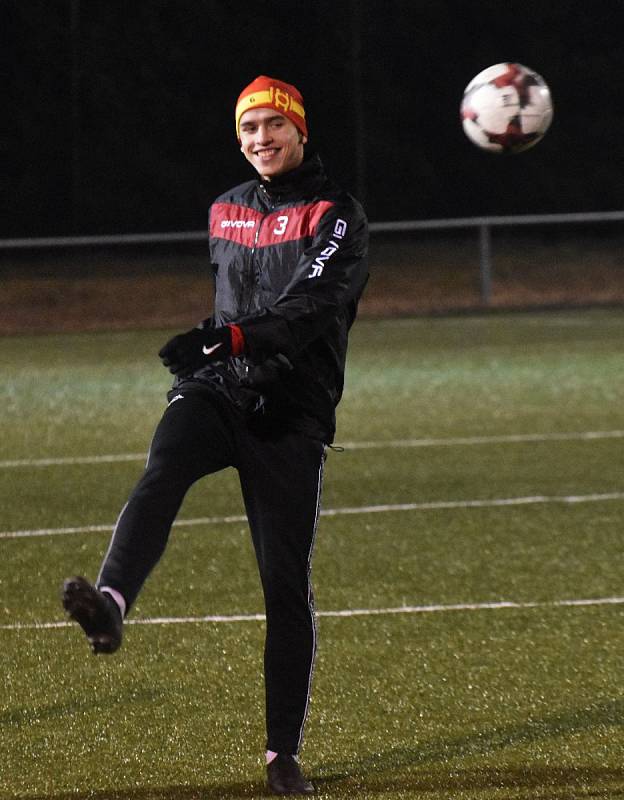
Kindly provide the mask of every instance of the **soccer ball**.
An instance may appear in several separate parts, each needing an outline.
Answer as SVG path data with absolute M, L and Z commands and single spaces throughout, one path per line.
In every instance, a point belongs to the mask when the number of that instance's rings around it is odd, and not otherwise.
M 549 87 L 538 73 L 518 63 L 503 62 L 490 67 L 479 73 L 466 87 L 461 104 L 460 113 L 464 131 L 470 140 L 482 149 L 499 153 L 517 153 L 532 147 L 543 138 L 550 125 L 553 115 L 553 107 Z

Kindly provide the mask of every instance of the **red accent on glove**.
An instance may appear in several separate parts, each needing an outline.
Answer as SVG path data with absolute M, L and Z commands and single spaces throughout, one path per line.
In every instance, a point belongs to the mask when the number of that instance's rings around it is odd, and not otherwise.
M 232 356 L 238 356 L 243 354 L 245 345 L 244 335 L 240 327 L 234 324 L 228 324 L 227 327 L 229 327 L 231 331 L 232 345 Z

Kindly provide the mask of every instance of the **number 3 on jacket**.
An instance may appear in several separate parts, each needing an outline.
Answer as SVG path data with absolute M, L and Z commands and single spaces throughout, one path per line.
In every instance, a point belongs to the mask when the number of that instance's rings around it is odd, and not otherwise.
M 281 215 L 277 217 L 277 221 L 278 225 L 273 229 L 273 234 L 278 235 L 283 235 L 286 231 L 286 229 L 289 219 L 288 215 Z

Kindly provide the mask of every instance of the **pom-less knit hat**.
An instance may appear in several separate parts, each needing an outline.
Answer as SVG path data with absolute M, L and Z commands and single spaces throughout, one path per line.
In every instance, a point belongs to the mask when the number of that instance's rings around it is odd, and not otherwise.
M 240 140 L 240 121 L 243 114 L 251 108 L 272 108 L 293 122 L 300 132 L 307 137 L 307 129 L 302 95 L 294 86 L 274 78 L 263 76 L 259 76 L 242 91 L 237 101 L 235 115 L 237 136 Z

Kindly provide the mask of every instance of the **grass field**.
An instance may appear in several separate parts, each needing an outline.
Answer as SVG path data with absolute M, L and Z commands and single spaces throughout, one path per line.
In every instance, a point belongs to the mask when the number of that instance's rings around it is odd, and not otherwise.
M 320 641 L 313 697 L 302 760 L 323 798 L 557 800 L 624 797 L 624 554 L 624 319 L 621 311 L 596 310 L 367 321 L 355 327 L 337 440 L 345 452 L 330 452 L 314 566 Z M 137 603 L 120 653 L 94 659 L 77 627 L 65 625 L 58 594 L 63 577 L 79 572 L 94 578 L 117 515 L 142 467 L 142 459 L 163 406 L 169 377 L 153 356 L 169 331 L 146 331 L 0 338 L 2 368 L 0 575 L 0 667 L 3 677 L 0 712 L 0 798 L 179 800 L 263 797 L 262 601 L 235 475 L 231 470 L 196 484 L 183 506 L 168 550 Z

